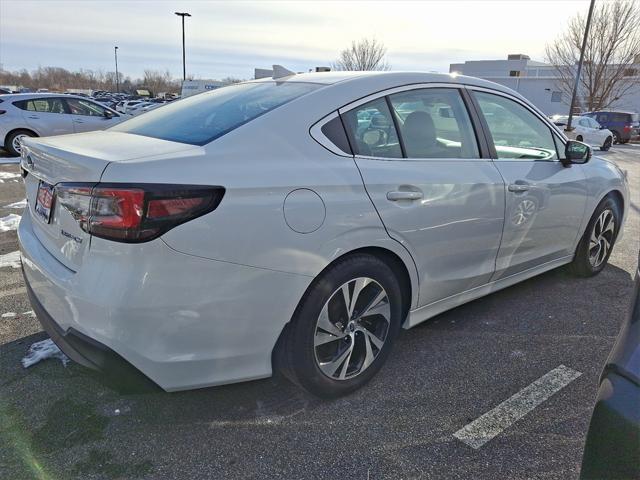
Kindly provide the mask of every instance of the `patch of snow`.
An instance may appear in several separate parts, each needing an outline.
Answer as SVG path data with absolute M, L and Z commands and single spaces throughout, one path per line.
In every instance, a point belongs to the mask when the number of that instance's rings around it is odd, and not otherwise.
M 12 208 L 16 209 L 25 208 L 27 203 L 26 199 L 24 199 L 19 201 L 5 206 L 4 208 Z
M 18 179 L 21 175 L 19 173 L 5 172 L 0 171 L 0 183 L 4 183 L 4 180 Z
M 43 360 L 50 358 L 57 358 L 62 362 L 65 367 L 69 361 L 69 359 L 57 346 L 50 338 L 31 345 L 26 355 L 21 362 L 24 368 L 27 368 Z
M 0 218 L 0 232 L 4 232 L 13 230 L 17 230 L 21 217 L 22 216 L 15 214 L 10 214 Z
M 28 310 L 30 311 L 22 312 L 22 315 L 33 317 L 36 317 L 35 312 L 32 310 Z
M 0 316 L 0 318 L 11 318 L 16 316 L 16 313 L 14 312 L 6 312 Z
M 4 255 L 0 255 L 0 268 L 9 267 L 19 269 L 21 266 L 20 255 L 20 251 L 14 251 Z

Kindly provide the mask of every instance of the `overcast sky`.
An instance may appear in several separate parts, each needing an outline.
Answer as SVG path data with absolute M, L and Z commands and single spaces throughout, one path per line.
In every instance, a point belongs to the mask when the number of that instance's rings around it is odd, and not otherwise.
M 525 53 L 537 60 L 543 60 L 544 46 L 562 31 L 568 19 L 578 11 L 587 12 L 589 0 L 493 0 L 401 2 L 363 1 L 346 2 L 330 1 L 110 1 L 0 0 L 0 63 L 5 70 L 33 69 L 39 66 L 58 66 L 73 70 L 84 69 L 114 71 L 113 46 L 119 46 L 119 70 L 126 75 L 138 78 L 145 69 L 168 70 L 176 77 L 181 76 L 181 20 L 172 12 L 185 11 L 194 15 L 186 20 L 187 73 L 197 78 L 252 77 L 254 67 L 267 67 L 277 62 L 297 72 L 332 63 L 342 48 L 363 37 L 375 37 L 387 46 L 387 58 L 393 70 L 448 71 L 449 63 L 475 59 L 503 59 L 510 53 Z

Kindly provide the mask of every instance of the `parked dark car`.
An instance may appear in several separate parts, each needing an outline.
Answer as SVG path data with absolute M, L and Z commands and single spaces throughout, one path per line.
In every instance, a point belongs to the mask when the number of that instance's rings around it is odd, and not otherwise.
M 614 347 L 602 373 L 595 406 L 587 436 L 580 479 L 640 479 L 640 294 L 640 269 L 636 275 L 633 311 L 623 324 Z
M 597 111 L 584 113 L 581 115 L 592 117 L 602 126 L 608 129 L 613 133 L 614 143 L 626 143 L 631 139 L 640 135 L 640 113 L 627 112 L 621 111 Z

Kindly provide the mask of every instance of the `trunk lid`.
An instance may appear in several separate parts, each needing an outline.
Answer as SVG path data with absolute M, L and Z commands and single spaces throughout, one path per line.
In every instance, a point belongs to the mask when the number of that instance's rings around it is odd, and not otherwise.
M 40 207 L 36 210 L 40 190 L 40 205 L 45 201 L 47 185 L 54 186 L 64 182 L 97 184 L 106 168 L 111 162 L 120 162 L 154 156 L 163 156 L 199 147 L 119 132 L 88 132 L 90 133 L 43 138 L 28 138 L 23 141 L 26 154 L 21 161 L 21 166 L 28 173 L 24 179 L 29 211 L 33 219 L 33 227 L 34 233 L 46 249 L 59 261 L 68 268 L 77 272 L 88 250 L 91 236 L 82 230 L 77 222 L 66 208 L 56 202 L 54 188 L 48 223 L 41 214 L 44 210 Z

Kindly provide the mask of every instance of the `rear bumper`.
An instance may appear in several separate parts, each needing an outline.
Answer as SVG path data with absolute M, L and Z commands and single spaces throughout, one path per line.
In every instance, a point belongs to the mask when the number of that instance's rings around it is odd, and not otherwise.
M 72 328 L 65 330 L 56 323 L 37 298 L 25 275 L 25 282 L 28 296 L 32 307 L 40 323 L 45 331 L 62 352 L 74 361 L 86 367 L 106 374 L 112 381 L 121 386 L 148 389 L 158 388 L 158 386 L 141 372 L 119 355 L 104 345 Z
M 29 287 L 31 301 L 44 327 L 67 355 L 88 367 L 109 371 L 137 370 L 167 392 L 269 377 L 272 372 L 271 353 L 284 326 L 288 322 L 312 278 L 191 256 L 174 251 L 160 239 L 140 244 L 124 244 L 93 238 L 75 272 L 70 270 L 49 253 L 37 237 L 29 209 L 25 209 L 18 230 L 25 280 Z

